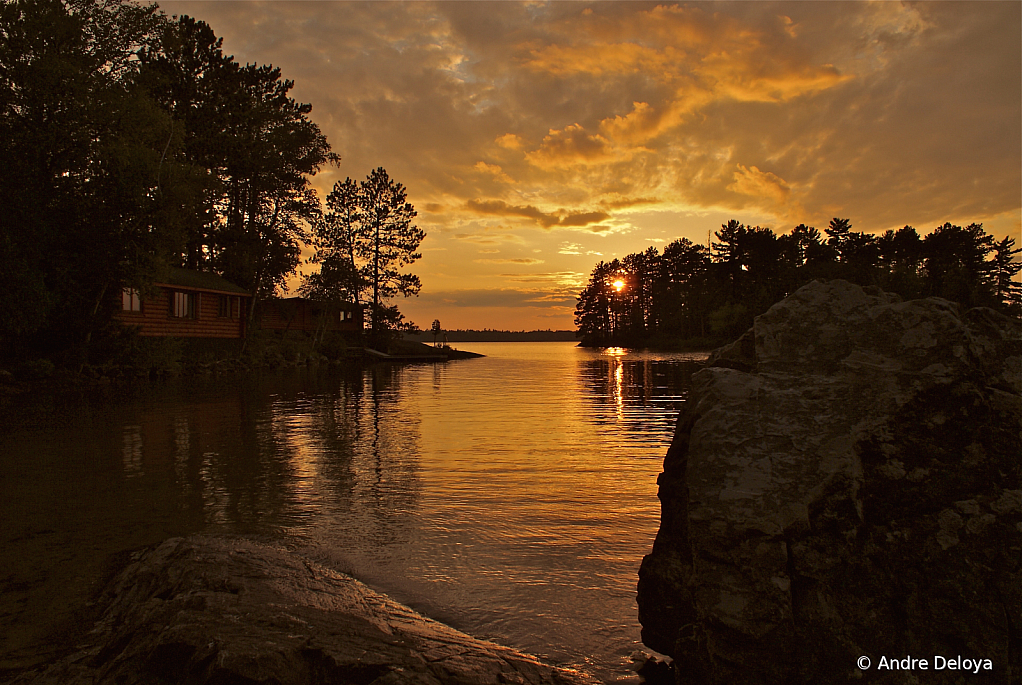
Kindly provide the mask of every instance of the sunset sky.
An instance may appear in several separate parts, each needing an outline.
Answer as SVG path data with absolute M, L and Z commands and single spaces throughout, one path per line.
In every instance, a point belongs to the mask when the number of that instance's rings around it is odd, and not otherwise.
M 850 218 L 854 230 L 877 232 L 910 224 L 924 235 L 943 222 L 980 223 L 998 238 L 1022 231 L 1022 3 L 770 2 L 651 4 L 636 2 L 173 2 L 159 3 L 168 14 L 187 14 L 208 22 L 237 61 L 277 65 L 294 84 L 293 98 L 313 104 L 312 116 L 342 159 L 339 168 L 327 168 L 313 179 L 322 196 L 347 175 L 359 181 L 379 165 L 405 186 L 427 236 L 412 270 L 423 279 L 420 297 L 397 301 L 403 313 L 422 329 L 439 317 L 444 328 L 572 329 L 575 298 L 596 263 L 686 237 L 701 244 L 729 218 L 785 233 L 800 222 L 823 229 L 832 217 Z

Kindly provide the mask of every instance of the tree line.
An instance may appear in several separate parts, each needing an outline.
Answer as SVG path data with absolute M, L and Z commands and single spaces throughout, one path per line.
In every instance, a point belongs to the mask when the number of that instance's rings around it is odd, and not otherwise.
M 332 240 L 334 226 L 311 185 L 311 176 L 340 159 L 309 115 L 313 107 L 289 96 L 294 84 L 272 65 L 242 64 L 223 52 L 222 41 L 206 23 L 187 16 L 168 17 L 154 5 L 142 6 L 126 0 L 17 0 L 0 4 L 0 204 L 0 293 L 0 356 L 17 357 L 27 353 L 80 353 L 94 333 L 110 323 L 115 293 L 128 286 L 147 294 L 171 266 L 214 272 L 255 294 L 250 316 L 255 316 L 259 300 L 280 291 L 297 270 L 305 243 Z M 376 271 L 358 273 L 360 278 L 377 276 L 374 299 L 367 298 L 374 284 L 349 287 L 343 294 L 381 306 L 392 293 L 391 262 L 411 263 L 421 230 L 397 247 L 379 245 L 370 258 Z M 390 202 L 404 191 L 380 169 L 367 178 L 381 207 L 368 242 L 386 240 Z M 396 290 L 412 295 L 417 284 L 404 279 Z M 404 202 L 400 210 L 405 218 L 415 215 Z M 323 295 L 323 290 L 310 286 L 309 293 Z
M 853 231 L 849 219 L 834 218 L 823 232 L 802 224 L 782 236 L 763 226 L 747 227 L 735 220 L 723 224 L 709 247 L 682 238 L 667 245 L 661 254 L 655 247 L 596 265 L 579 296 L 575 312 L 576 333 L 584 346 L 623 345 L 716 344 L 739 335 L 751 326 L 754 318 L 798 288 L 815 279 L 845 279 L 863 286 L 874 285 L 908 299 L 935 295 L 969 306 L 986 306 L 1018 317 L 1022 311 L 1022 288 L 1014 278 L 1022 268 L 1013 237 L 997 241 L 977 223 L 963 227 L 945 223 L 923 238 L 910 226 L 876 235 Z

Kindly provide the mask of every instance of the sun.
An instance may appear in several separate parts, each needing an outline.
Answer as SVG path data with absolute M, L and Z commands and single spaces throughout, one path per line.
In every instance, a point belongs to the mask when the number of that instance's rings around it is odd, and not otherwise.
M 612 285 L 613 285 L 614 289 L 619 292 L 624 288 L 625 284 L 623 280 L 617 279 L 619 280 L 614 281 Z

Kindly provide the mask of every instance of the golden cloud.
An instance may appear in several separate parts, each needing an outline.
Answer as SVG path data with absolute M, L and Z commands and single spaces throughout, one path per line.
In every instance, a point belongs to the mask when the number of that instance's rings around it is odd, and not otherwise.
M 519 150 L 523 145 L 522 138 L 514 134 L 509 133 L 499 137 L 495 141 L 496 144 L 501 147 L 510 150 Z
M 781 178 L 770 172 L 762 172 L 755 165 L 748 168 L 738 163 L 737 169 L 734 173 L 734 182 L 727 186 L 727 190 L 749 196 L 768 199 L 777 204 L 785 204 L 791 192 L 789 185 Z
M 642 197 L 626 198 L 622 197 L 615 199 L 604 199 L 599 202 L 600 206 L 610 209 L 622 209 L 644 205 L 655 205 L 660 203 L 659 199 L 648 197 Z
M 699 73 L 707 81 L 713 83 L 713 93 L 718 98 L 729 98 L 742 102 L 784 102 L 815 92 L 832 88 L 851 79 L 851 75 L 840 73 L 833 65 L 825 65 L 797 68 L 779 69 L 779 73 L 757 73 L 758 69 L 752 68 L 750 64 L 737 64 L 720 56 L 705 61 Z
M 499 165 L 491 164 L 481 161 L 479 161 L 473 166 L 478 172 L 487 174 L 504 183 L 513 184 L 516 182 L 508 176 Z
M 502 233 L 494 233 L 486 232 L 489 228 L 483 227 L 483 233 L 454 233 L 453 237 L 458 240 L 478 245 L 497 245 L 503 243 L 507 243 L 524 244 L 524 239 L 519 235 L 510 232 Z M 511 231 L 510 227 L 502 226 L 498 230 Z
M 541 169 L 608 159 L 614 149 L 618 158 L 629 159 L 632 155 L 622 152 L 623 146 L 643 144 L 683 125 L 686 117 L 714 103 L 731 100 L 742 102 L 782 102 L 834 87 L 852 78 L 831 65 L 806 63 L 805 56 L 789 49 L 795 40 L 789 17 L 777 17 L 775 36 L 765 27 L 746 26 L 724 13 L 706 13 L 697 7 L 659 6 L 651 10 L 633 13 L 613 25 L 585 21 L 574 23 L 566 41 L 528 49 L 529 58 L 522 60 L 527 69 L 559 77 L 609 78 L 626 83 L 638 78 L 657 83 L 658 102 L 635 101 L 631 112 L 602 118 L 598 135 L 583 135 L 578 123 L 561 131 L 552 130 L 539 150 L 526 156 Z
M 474 263 L 489 264 L 520 264 L 527 265 L 540 264 L 544 263 L 544 260 L 529 258 L 486 258 L 482 259 L 474 259 Z
M 595 77 L 610 75 L 637 74 L 668 80 L 675 75 L 677 64 L 684 61 L 684 53 L 669 45 L 659 49 L 633 42 L 570 45 L 551 45 L 531 51 L 530 58 L 523 64 L 527 69 L 563 76 L 583 74 Z
M 615 158 L 607 139 L 598 134 L 588 134 L 579 124 L 572 124 L 561 130 L 550 129 L 549 134 L 545 136 L 539 149 L 526 153 L 525 157 L 531 164 L 544 169 L 553 169 L 581 164 L 605 163 Z

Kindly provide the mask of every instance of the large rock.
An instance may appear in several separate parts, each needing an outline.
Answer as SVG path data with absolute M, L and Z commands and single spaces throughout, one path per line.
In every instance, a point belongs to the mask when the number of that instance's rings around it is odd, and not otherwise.
M 897 296 L 839 281 L 811 283 L 768 310 L 740 340 L 712 354 L 707 368 L 697 373 L 658 481 L 663 519 L 651 554 L 644 558 L 639 575 L 639 608 L 644 644 L 674 658 L 677 683 L 843 683 L 863 676 L 855 664 L 860 656 L 870 657 L 869 683 L 959 683 L 962 670 L 936 669 L 935 656 L 989 659 L 992 669 L 968 675 L 968 683 L 1022 683 L 1022 340 L 1018 323 L 987 309 L 962 310 L 951 302 L 936 298 L 902 302 Z M 881 670 L 881 658 L 926 657 L 928 671 Z
M 172 539 L 140 556 L 110 583 L 101 599 L 101 617 L 78 651 L 41 673 L 25 674 L 16 683 L 92 684 L 97 683 L 136 684 L 285 685 L 326 684 L 336 685 L 452 684 L 581 685 L 592 681 L 572 671 L 554 668 L 518 651 L 473 638 L 422 616 L 352 578 L 285 550 L 249 541 L 198 537 Z

